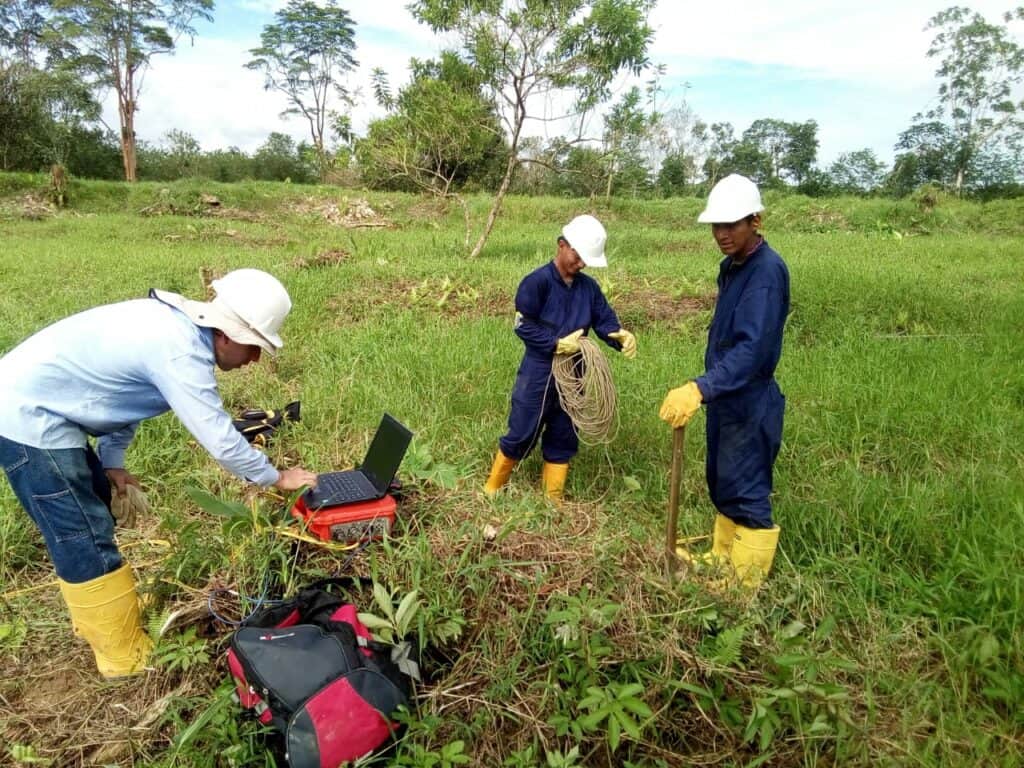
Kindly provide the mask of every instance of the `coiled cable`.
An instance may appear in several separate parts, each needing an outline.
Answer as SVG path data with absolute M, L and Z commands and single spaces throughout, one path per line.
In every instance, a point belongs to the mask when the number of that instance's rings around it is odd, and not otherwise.
M 570 417 L 582 441 L 589 444 L 611 442 L 617 427 L 616 414 L 617 396 L 608 361 L 594 342 L 584 335 L 579 340 L 580 353 L 573 355 L 555 355 L 552 365 L 552 372 L 562 407 Z

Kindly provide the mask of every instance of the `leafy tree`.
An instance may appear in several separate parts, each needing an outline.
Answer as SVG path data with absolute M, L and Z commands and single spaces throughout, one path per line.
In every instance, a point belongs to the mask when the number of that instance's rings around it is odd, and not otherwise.
M 497 162 L 504 165 L 505 153 L 500 124 L 494 105 L 483 93 L 479 73 L 451 51 L 445 51 L 438 60 L 411 60 L 412 80 L 396 97 L 391 94 L 382 71 L 374 72 L 373 87 L 379 103 L 392 113 L 370 124 L 366 139 L 360 142 L 357 153 L 366 180 L 374 185 L 422 191 L 441 197 L 456 196 L 455 192 L 471 182 L 486 185 L 494 174 Z
M 74 153 L 77 133 L 99 118 L 100 107 L 93 99 L 89 89 L 73 72 L 59 68 L 53 71 L 47 71 L 19 61 L 6 65 L 0 64 L 0 168 L 34 170 L 53 164 L 67 165 Z
M 187 132 L 177 129 L 171 129 L 164 134 L 162 144 L 163 142 L 170 178 L 185 178 L 200 175 L 200 159 L 202 155 L 201 147 L 197 139 Z
M 684 188 L 695 183 L 699 172 L 708 158 L 711 133 L 708 125 L 699 118 L 684 99 L 663 113 L 655 111 L 652 116 L 651 137 L 652 150 L 650 156 L 652 160 L 651 167 L 659 169 L 657 185 L 663 194 L 668 196 L 682 194 Z
M 0 6 L 0 51 L 8 51 L 13 58 L 25 64 L 35 64 L 35 55 L 38 50 L 46 48 L 49 40 L 54 38 L 49 33 L 52 29 L 49 14 L 50 0 L 5 0 Z
M 732 171 L 729 167 L 737 142 L 734 133 L 734 128 L 730 122 L 714 123 L 701 135 L 703 143 L 708 148 L 703 166 L 705 183 L 709 190 L 719 180 Z
M 594 147 L 578 146 L 569 146 L 565 160 L 561 165 L 561 181 L 559 185 L 561 194 L 572 197 L 595 197 L 606 188 L 608 174 L 607 163 L 607 155 Z
M 40 132 L 47 118 L 40 102 L 33 94 L 27 84 L 28 77 L 34 70 L 30 65 L 19 62 L 4 64 L 0 61 L 0 170 L 37 170 L 43 162 L 38 146 L 31 138 Z
M 885 164 L 879 160 L 870 148 L 840 154 L 828 169 L 829 185 L 839 192 L 854 194 L 867 194 L 879 188 L 884 180 L 886 171 Z
M 817 123 L 812 120 L 802 123 L 789 122 L 777 119 L 765 118 L 754 121 L 742 135 L 741 140 L 732 148 L 730 165 L 734 171 L 748 176 L 760 184 L 776 186 L 787 180 L 798 186 L 809 173 L 815 161 L 818 147 L 817 132 Z
M 691 182 L 697 170 L 694 158 L 683 151 L 674 151 L 665 156 L 657 177 L 657 187 L 663 196 L 668 197 L 685 195 L 690 189 Z
M 1024 5 L 1004 15 L 1005 24 L 991 24 L 980 14 L 962 6 L 953 6 L 933 16 L 925 29 L 936 31 L 927 55 L 940 61 L 936 74 L 940 80 L 938 105 L 924 115 L 915 117 L 915 124 L 927 120 L 944 122 L 950 129 L 953 142 L 953 187 L 958 195 L 964 189 L 971 165 L 977 155 L 1007 133 L 1019 133 L 1023 125 L 1024 101 L 1020 98 L 1019 87 L 1024 79 L 1024 49 L 1010 37 L 1007 24 L 1015 19 L 1024 19 Z
M 214 150 L 206 153 L 202 159 L 203 175 L 215 181 L 224 182 L 236 182 L 254 178 L 254 160 L 236 146 L 225 149 Z
M 325 143 L 325 135 L 331 110 L 329 106 L 332 93 L 342 104 L 351 105 L 351 97 L 341 80 L 345 74 L 355 68 L 355 23 L 347 11 L 339 7 L 336 0 L 327 0 L 323 6 L 309 0 L 290 0 L 288 4 L 276 14 L 277 23 L 266 25 L 262 32 L 260 46 L 249 51 L 255 57 L 244 66 L 264 73 L 266 90 L 278 90 L 285 95 L 289 106 L 280 116 L 302 115 L 308 123 L 320 176 L 324 181 L 331 165 L 331 158 Z
M 522 163 L 521 145 L 524 123 L 533 113 L 533 97 L 548 97 L 558 92 L 574 100 L 577 114 L 586 113 L 608 97 L 610 83 L 619 72 L 627 70 L 638 74 L 647 64 L 646 52 L 653 33 L 646 20 L 654 0 L 438 0 L 416 0 L 409 6 L 415 17 L 437 31 L 460 33 L 467 61 L 481 72 L 482 78 L 499 110 L 507 134 L 509 150 L 508 159 L 484 228 L 470 254 L 477 257 L 486 243 L 518 166 Z
M 956 150 L 956 139 L 950 127 L 940 121 L 918 121 L 901 133 L 895 146 L 897 153 L 892 171 L 886 180 L 885 187 L 892 194 L 905 197 L 922 184 L 935 183 L 945 186 L 951 183 L 956 173 L 954 158 Z
M 256 152 L 253 159 L 256 178 L 263 180 L 290 181 L 298 183 L 312 182 L 314 178 L 310 168 L 303 159 L 302 145 L 297 146 L 295 140 L 285 134 L 275 132 L 270 134 L 265 142 Z
M 623 185 L 632 187 L 635 192 L 638 187 L 649 187 L 649 172 L 643 156 L 643 145 L 650 135 L 652 127 L 658 118 L 655 114 L 648 114 L 642 109 L 640 88 L 632 87 L 619 102 L 613 105 L 605 117 L 604 141 L 605 149 L 606 182 L 605 195 L 610 199 L 616 178 L 628 176 Z
M 95 127 L 77 126 L 70 131 L 69 141 L 72 151 L 69 156 L 66 167 L 71 174 L 78 177 L 111 180 L 119 179 L 123 174 L 120 146 L 116 134 L 108 129 Z
M 71 61 L 90 79 L 96 89 L 112 88 L 117 94 L 124 176 L 127 181 L 135 181 L 137 168 L 135 120 L 142 83 L 142 76 L 155 55 L 172 53 L 181 34 L 194 35 L 195 31 L 191 25 L 195 19 L 212 20 L 213 0 L 54 0 L 54 6 L 62 16 L 61 31 L 65 39 L 73 42 L 77 48 Z
M 815 120 L 808 120 L 801 123 L 795 122 L 789 123 L 787 128 L 788 138 L 782 162 L 782 169 L 786 175 L 795 185 L 800 186 L 811 172 L 816 160 L 819 143 L 817 136 L 818 125 Z

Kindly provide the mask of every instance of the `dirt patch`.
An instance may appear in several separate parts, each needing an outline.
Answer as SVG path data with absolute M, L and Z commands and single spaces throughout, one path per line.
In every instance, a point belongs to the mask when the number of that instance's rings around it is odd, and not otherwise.
M 667 285 L 649 285 L 641 287 L 629 287 L 611 298 L 611 303 L 624 326 L 635 330 L 658 324 L 675 325 L 691 316 L 712 310 L 717 299 L 717 294 L 713 292 L 694 295 L 683 294 Z
M 198 230 L 190 224 L 186 231 L 166 234 L 161 237 L 166 242 L 229 242 L 248 247 L 279 247 L 288 245 L 291 241 L 282 236 L 261 237 L 252 235 L 230 228 L 222 230 Z
M 5 201 L 0 205 L 0 217 L 23 219 L 33 221 L 38 221 L 53 217 L 57 211 L 56 206 L 50 201 L 37 194 L 29 193 L 17 199 Z
M 168 189 L 162 189 L 159 194 L 157 201 L 138 210 L 138 215 L 145 217 L 168 216 L 208 217 L 241 221 L 253 223 L 262 222 L 267 218 L 266 214 L 256 211 L 225 206 L 214 196 L 202 194 L 196 199 L 175 199 Z
M 487 317 L 511 317 L 513 313 L 513 292 L 504 286 L 494 285 L 480 286 L 445 277 L 427 279 L 417 282 L 408 280 L 376 281 L 331 297 L 326 304 L 328 310 L 348 322 L 373 318 L 383 312 L 409 308 L 454 319 L 477 319 Z M 640 329 L 657 324 L 676 324 L 691 316 L 714 309 L 716 293 L 683 295 L 666 281 L 664 285 L 647 282 L 642 286 L 622 286 L 610 298 L 610 302 L 625 327 Z
M 305 269 L 332 266 L 343 263 L 348 260 L 351 256 L 349 252 L 342 249 L 329 249 L 320 252 L 314 256 L 310 257 L 298 257 L 292 261 L 292 266 L 297 269 Z
M 410 219 L 416 221 L 435 221 L 446 217 L 450 211 L 450 202 L 442 198 L 432 196 L 422 198 L 408 208 L 407 214 Z
M 411 308 L 451 318 L 470 319 L 489 317 L 511 316 L 511 298 L 506 290 L 500 287 L 475 286 L 447 278 L 431 278 L 418 282 L 408 280 L 376 281 L 331 297 L 326 303 L 327 309 L 346 322 L 369 319 L 383 312 Z
M 295 213 L 302 216 L 311 216 L 337 226 L 348 228 L 388 228 L 393 226 L 391 221 L 379 212 L 373 209 L 365 199 L 357 198 L 350 200 L 343 198 L 339 201 L 331 200 L 316 200 L 307 198 L 294 204 L 292 208 Z

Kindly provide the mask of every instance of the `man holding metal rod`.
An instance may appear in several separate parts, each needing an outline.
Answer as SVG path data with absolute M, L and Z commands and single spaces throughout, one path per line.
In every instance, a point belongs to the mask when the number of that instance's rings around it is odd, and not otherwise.
M 785 400 L 773 376 L 781 354 L 784 327 L 790 304 L 789 273 L 784 261 L 759 233 L 763 208 L 758 187 L 750 180 L 734 173 L 715 184 L 697 221 L 711 224 L 712 235 L 725 257 L 720 264 L 717 303 L 709 331 L 704 374 L 667 393 L 658 416 L 675 428 L 682 428 L 704 404 L 707 408 L 706 432 L 707 442 L 706 476 L 711 499 L 717 510 L 710 551 L 696 557 L 680 546 L 675 551 L 683 560 L 729 568 L 735 581 L 752 590 L 761 584 L 771 568 L 781 528 L 773 522 L 770 498 L 773 466 L 781 444 Z

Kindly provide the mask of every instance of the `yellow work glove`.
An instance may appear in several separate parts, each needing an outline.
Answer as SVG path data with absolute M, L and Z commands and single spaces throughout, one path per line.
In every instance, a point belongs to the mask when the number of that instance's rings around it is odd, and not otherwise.
M 696 382 L 692 381 L 680 387 L 670 390 L 667 394 L 660 408 L 659 417 L 675 429 L 684 426 L 700 408 L 703 400 L 702 394 Z
M 556 347 L 555 354 L 562 355 L 571 355 L 579 352 L 579 340 L 583 333 L 583 329 L 579 329 L 562 338 L 558 339 Z
M 126 484 L 124 492 L 118 492 L 115 488 L 112 495 L 111 504 L 111 512 L 118 527 L 125 528 L 134 528 L 138 514 L 145 514 L 149 512 L 149 504 L 146 494 L 138 487 L 132 484 Z
M 621 344 L 623 354 L 627 359 L 631 359 L 635 358 L 637 351 L 636 337 L 627 330 L 621 328 L 617 331 L 609 334 L 609 338 L 616 340 Z

